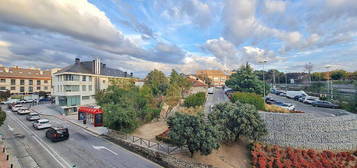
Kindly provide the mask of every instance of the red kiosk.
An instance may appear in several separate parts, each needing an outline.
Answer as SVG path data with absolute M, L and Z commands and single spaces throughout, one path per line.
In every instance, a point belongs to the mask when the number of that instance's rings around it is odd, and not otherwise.
M 85 120 L 92 124 L 96 127 L 99 126 L 103 126 L 103 113 L 102 109 L 98 108 L 86 107 L 80 107 L 78 111 L 78 120 Z

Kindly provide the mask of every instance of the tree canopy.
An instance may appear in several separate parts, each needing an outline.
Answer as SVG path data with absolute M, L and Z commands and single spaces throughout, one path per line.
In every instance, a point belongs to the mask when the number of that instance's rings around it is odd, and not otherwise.
M 213 149 L 218 149 L 220 145 L 219 144 L 221 138 L 217 128 L 205 123 L 202 118 L 198 116 L 194 116 L 180 113 L 176 113 L 175 115 L 169 118 L 167 122 L 170 130 L 169 135 L 170 139 L 178 146 L 183 146 L 187 145 L 192 157 L 194 153 L 199 151 L 202 155 L 207 155 L 211 153 Z
M 220 128 L 220 130 L 223 134 L 223 141 L 228 142 L 233 142 L 238 140 L 240 136 L 244 136 L 250 138 L 248 139 L 256 140 L 262 137 L 267 134 L 267 130 L 263 121 L 260 117 L 257 111 L 253 105 L 247 104 L 242 104 L 238 102 L 234 103 L 228 103 L 217 104 L 213 109 L 213 111 L 209 114 L 208 118 L 212 125 Z
M 254 71 L 249 64 L 240 67 L 235 73 L 231 75 L 230 79 L 225 82 L 226 85 L 231 88 L 235 91 L 246 92 L 257 93 L 255 94 L 263 95 L 264 89 L 264 84 L 266 85 L 265 88 L 266 93 L 268 93 L 270 88 L 269 85 L 258 79 L 258 77 Z
M 145 83 L 145 85 L 148 85 L 152 90 L 153 95 L 156 96 L 161 95 L 165 95 L 167 90 L 169 86 L 169 81 L 163 72 L 160 71 L 156 69 L 152 71 L 146 76 Z

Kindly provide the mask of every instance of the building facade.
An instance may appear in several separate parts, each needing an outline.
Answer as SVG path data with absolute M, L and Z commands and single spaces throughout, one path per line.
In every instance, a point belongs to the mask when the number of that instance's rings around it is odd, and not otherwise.
M 0 67 L 0 90 L 9 90 L 11 94 L 32 94 L 42 92 L 50 93 L 51 91 L 51 70 L 43 70 L 35 68 L 22 68 L 15 66 L 17 67 Z
M 225 81 L 229 78 L 229 76 L 225 74 L 225 72 L 218 70 L 201 70 L 196 72 L 196 76 L 202 79 L 208 78 L 210 81 L 212 86 L 223 86 L 225 85 Z
M 53 75 L 53 95 L 55 98 L 55 103 L 61 107 L 65 112 L 76 112 L 78 107 L 81 106 L 96 105 L 95 97 L 95 93 L 100 90 L 106 89 L 110 85 L 110 81 L 115 79 L 122 78 L 132 78 L 132 73 L 129 75 L 125 72 L 115 69 L 109 68 L 98 59 L 91 61 L 80 62 L 80 58 L 76 58 L 75 63 L 62 69 Z

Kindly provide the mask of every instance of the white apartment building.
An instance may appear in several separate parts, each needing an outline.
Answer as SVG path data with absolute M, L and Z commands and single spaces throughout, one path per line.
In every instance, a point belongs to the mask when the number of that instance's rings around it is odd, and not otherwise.
M 53 95 L 55 98 L 55 103 L 61 107 L 65 112 L 76 112 L 78 107 L 81 106 L 95 105 L 95 95 L 96 91 L 106 89 L 110 84 L 110 79 L 121 78 L 127 78 L 132 77 L 132 72 L 129 76 L 127 73 L 120 70 L 109 68 L 98 59 L 91 61 L 80 62 L 80 58 L 76 58 L 75 63 L 62 69 L 53 75 Z

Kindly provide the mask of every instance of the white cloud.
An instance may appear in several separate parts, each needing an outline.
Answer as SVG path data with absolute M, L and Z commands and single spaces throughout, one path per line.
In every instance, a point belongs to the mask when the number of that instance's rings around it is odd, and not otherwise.
M 77 38 L 96 42 L 97 41 L 113 43 L 120 41 L 123 37 L 120 31 L 117 30 L 106 15 L 95 6 L 86 0 L 62 0 L 58 1 L 46 0 L 25 1 L 21 0 L 5 0 L 0 2 L 0 18 L 2 21 L 23 26 L 27 26 L 36 28 L 45 29 L 49 31 L 57 32 Z
M 264 8 L 265 6 L 265 11 L 269 13 L 281 13 L 285 12 L 286 6 L 286 2 L 281 0 L 266 0 L 264 4 L 265 5 Z

